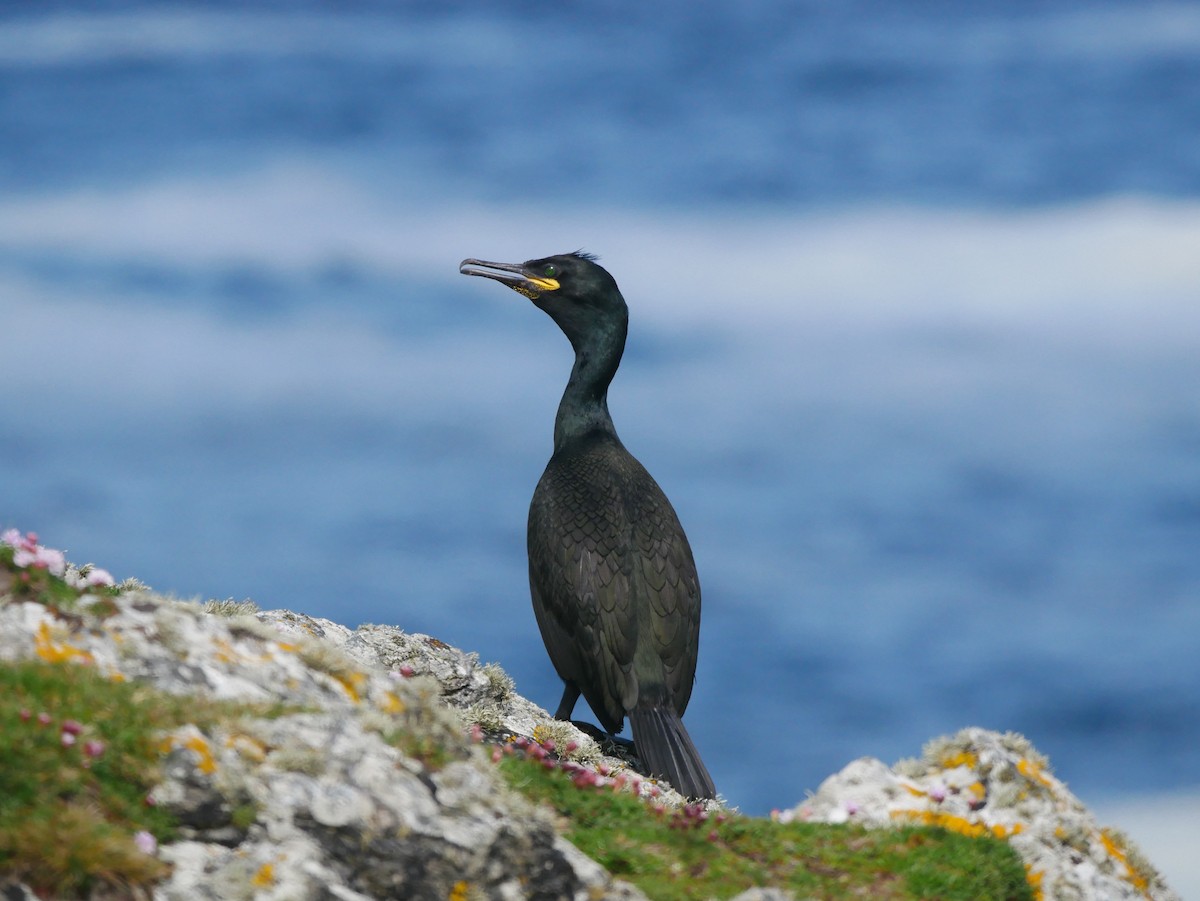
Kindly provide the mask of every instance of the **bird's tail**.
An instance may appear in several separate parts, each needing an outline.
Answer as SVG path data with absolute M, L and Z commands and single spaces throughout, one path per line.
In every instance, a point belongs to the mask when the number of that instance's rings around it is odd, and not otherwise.
M 637 706 L 628 714 L 633 733 L 636 752 L 648 775 L 665 779 L 681 794 L 689 798 L 711 799 L 717 796 L 715 785 L 678 714 L 666 706 Z

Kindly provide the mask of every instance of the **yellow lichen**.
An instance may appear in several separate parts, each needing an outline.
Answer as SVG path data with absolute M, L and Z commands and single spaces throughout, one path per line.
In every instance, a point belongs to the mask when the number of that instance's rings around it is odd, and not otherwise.
M 343 687 L 352 700 L 356 703 L 361 702 L 362 691 L 367 681 L 367 676 L 360 672 L 350 672 L 348 673 L 336 673 L 332 675 Z
M 983 834 L 983 827 L 972 823 L 964 818 L 935 811 L 896 810 L 891 812 L 891 817 L 915 820 L 926 825 L 939 827 L 972 837 L 977 837 Z
M 1033 870 L 1031 866 L 1026 864 L 1026 880 L 1033 890 L 1035 901 L 1045 901 L 1045 894 L 1042 885 L 1044 878 L 1044 872 Z
M 94 663 L 94 658 L 90 652 L 76 648 L 66 643 L 56 643 L 51 636 L 49 626 L 44 622 L 39 625 L 35 638 L 35 647 L 37 655 L 48 663 L 76 662 L 89 664 Z
M 984 823 L 948 813 L 937 811 L 896 810 L 891 813 L 892 818 L 902 818 L 915 820 L 929 826 L 938 827 L 970 837 L 977 838 L 989 833 L 999 839 L 1003 839 L 1021 832 L 1024 828 L 1018 823 L 1010 827 L 999 824 L 995 824 L 989 827 Z
M 233 664 L 239 662 L 239 657 L 236 651 L 228 641 L 222 638 L 216 638 L 214 641 L 215 649 L 213 653 L 213 657 L 220 662 Z
M 1100 829 L 1099 834 L 1100 840 L 1108 854 L 1123 865 L 1125 872 L 1124 877 L 1140 891 L 1149 898 L 1149 881 L 1135 868 L 1130 864 L 1124 848 L 1117 842 L 1117 836 L 1108 829 Z
M 1053 787 L 1050 779 L 1042 771 L 1041 766 L 1037 763 L 1026 758 L 1022 758 L 1017 765 L 1018 772 L 1027 779 L 1037 782 L 1048 788 Z
M 236 734 L 229 737 L 225 742 L 225 746 L 236 750 L 239 755 L 259 764 L 265 759 L 268 749 L 267 745 L 255 737 L 245 734 Z
M 469 884 L 466 881 L 460 880 L 453 885 L 448 897 L 450 901 L 467 901 Z
M 395 692 L 387 691 L 379 704 L 380 709 L 385 713 L 396 715 L 402 713 L 407 709 L 407 705 L 403 702 Z
M 258 888 L 264 888 L 274 884 L 275 880 L 274 867 L 273 863 L 267 863 L 262 865 L 252 878 L 251 883 Z
M 180 742 L 176 736 L 168 736 L 159 743 L 159 750 L 163 755 L 168 754 L 176 748 L 181 747 L 194 752 L 199 758 L 197 768 L 206 775 L 214 773 L 216 769 L 216 763 L 208 742 L 202 736 L 196 735 Z
M 956 754 L 943 756 L 940 761 L 941 766 L 947 769 L 952 769 L 960 766 L 964 766 L 973 769 L 978 765 L 978 757 L 973 753 L 969 751 L 962 751 Z
M 187 741 L 184 746 L 198 755 L 200 759 L 198 765 L 198 769 L 206 775 L 215 772 L 216 767 L 215 760 L 213 756 L 208 742 L 202 736 L 194 736 Z

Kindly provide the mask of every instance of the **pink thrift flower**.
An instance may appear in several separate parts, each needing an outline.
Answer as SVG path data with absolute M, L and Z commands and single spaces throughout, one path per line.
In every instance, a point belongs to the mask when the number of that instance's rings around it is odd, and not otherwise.
M 62 732 L 78 736 L 83 730 L 83 726 L 79 722 L 72 719 L 70 719 L 63 722 L 62 727 Z
M 46 569 L 55 576 L 60 577 L 65 573 L 66 565 L 65 555 L 59 550 L 38 546 L 37 551 L 37 557 L 38 565 Z
M 103 742 L 96 740 L 91 740 L 84 743 L 83 749 L 85 754 L 91 758 L 97 758 L 103 755 L 106 746 Z
M 61 742 L 64 747 L 69 747 L 75 744 L 77 740 L 76 735 L 65 731 L 61 735 Z
M 19 712 L 19 717 L 23 722 L 27 721 L 31 719 L 32 715 L 31 711 L 26 708 L 22 708 Z
M 135 833 L 133 839 L 136 846 L 141 852 L 147 855 L 154 855 L 157 850 L 157 842 L 154 836 L 147 831 L 142 830 Z
M 50 724 L 51 718 L 49 714 L 45 712 L 38 713 L 37 719 L 39 723 L 44 726 Z
M 19 531 L 13 528 L 4 531 L 0 536 L 0 542 L 14 548 L 19 547 L 22 541 Z
M 54 549 L 46 548 L 36 544 L 36 537 L 33 533 L 29 533 L 24 540 L 14 546 L 14 565 L 20 568 L 27 568 L 31 567 L 45 569 L 54 575 L 60 577 L 65 573 L 66 567 L 65 555 L 60 551 Z
M 111 587 L 115 585 L 115 581 L 112 575 L 108 571 L 98 568 L 94 568 L 90 570 L 85 578 L 85 585 L 89 587 L 95 587 L 100 586 L 107 587 Z

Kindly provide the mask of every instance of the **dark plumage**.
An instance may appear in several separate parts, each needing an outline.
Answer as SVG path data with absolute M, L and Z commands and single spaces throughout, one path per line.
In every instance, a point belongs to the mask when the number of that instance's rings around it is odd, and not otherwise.
M 619 441 L 607 407 L 607 389 L 619 365 L 626 339 L 629 312 L 614 279 L 589 255 L 577 252 L 510 265 L 465 259 L 459 271 L 498 280 L 522 294 L 552 317 L 569 339 L 577 357 L 555 418 L 554 452 L 532 498 L 528 526 L 529 573 L 533 606 L 547 650 L 566 687 L 555 717 L 568 720 L 581 692 L 608 733 L 618 733 L 629 716 L 637 752 L 647 770 L 689 797 L 715 798 L 715 787 L 681 720 L 691 695 L 697 659 L 700 617 L 700 588 L 689 544 L 672 506 L 652 477 Z

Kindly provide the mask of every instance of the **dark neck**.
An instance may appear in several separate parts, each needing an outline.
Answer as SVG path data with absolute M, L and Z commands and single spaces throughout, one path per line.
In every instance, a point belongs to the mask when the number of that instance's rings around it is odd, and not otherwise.
M 607 405 L 607 390 L 617 370 L 623 353 L 627 328 L 624 322 L 586 343 L 575 343 L 575 362 L 558 408 L 554 433 L 554 449 L 556 454 L 572 441 L 590 433 L 597 432 L 617 437 Z

